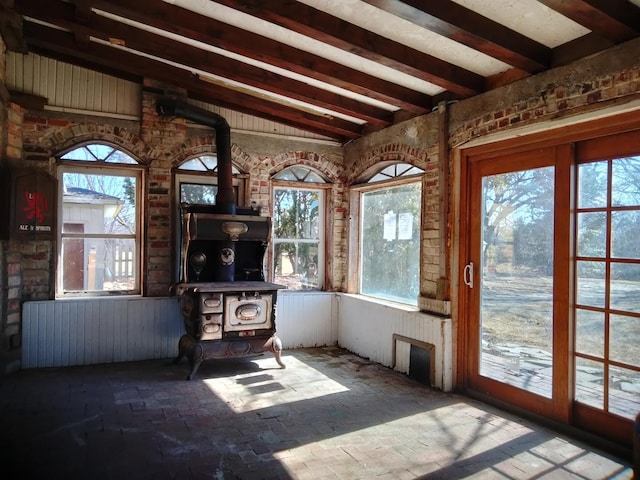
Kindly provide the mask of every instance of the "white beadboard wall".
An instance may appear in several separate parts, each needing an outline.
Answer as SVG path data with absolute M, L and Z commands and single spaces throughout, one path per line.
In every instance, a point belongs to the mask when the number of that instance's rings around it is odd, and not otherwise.
M 184 330 L 178 299 L 174 298 L 100 298 L 25 302 L 23 306 L 23 319 L 22 368 L 49 367 L 121 362 L 176 357 L 178 341 Z
M 47 106 L 52 109 L 68 109 L 81 112 L 96 112 L 135 118 L 139 117 L 141 98 L 141 85 L 35 54 L 24 54 L 13 52 L 7 52 L 6 63 L 6 82 L 8 88 L 30 94 L 42 96 L 48 99 Z
M 161 297 L 145 298 L 101 298 L 25 302 L 23 306 L 23 329 L 22 368 L 35 368 L 119 362 L 176 357 L 179 337 L 183 334 L 183 323 L 178 299 Z M 436 316 L 401 308 L 356 295 L 325 292 L 284 292 L 279 292 L 277 304 L 277 331 L 285 349 L 333 345 L 337 344 L 358 355 L 405 373 L 409 371 L 409 343 L 397 341 L 395 360 L 393 356 L 393 335 L 397 334 L 434 345 L 435 360 L 433 386 L 448 392 L 452 387 L 452 334 L 451 319 Z
M 285 349 L 334 345 L 338 344 L 338 318 L 336 310 L 337 304 L 335 294 L 330 292 L 292 292 L 283 291 L 278 293 L 277 308 L 277 331 Z
M 395 369 L 405 373 L 409 372 L 410 344 L 401 341 L 397 342 L 396 358 L 393 360 L 393 333 L 435 345 L 435 360 L 433 386 L 444 391 L 451 391 L 453 378 L 452 363 L 452 328 L 450 319 L 389 305 L 363 296 L 338 293 L 337 297 L 338 301 L 338 342 L 340 346 L 352 352 L 388 367 L 395 365 Z

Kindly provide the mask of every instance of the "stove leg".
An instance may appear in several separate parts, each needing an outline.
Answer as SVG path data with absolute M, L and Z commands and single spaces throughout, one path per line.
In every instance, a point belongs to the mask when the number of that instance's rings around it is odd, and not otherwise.
M 281 340 L 275 335 L 269 340 L 272 341 L 271 348 L 274 355 L 274 358 L 280 367 L 284 369 L 287 366 L 281 361 L 282 344 Z
M 188 356 L 190 368 L 191 369 L 189 375 L 187 376 L 187 380 L 191 380 L 194 378 L 197 371 L 200 365 L 204 359 L 204 354 L 202 346 L 198 344 L 195 344 L 190 352 Z
M 180 338 L 179 342 L 179 346 L 178 344 L 179 351 L 177 356 L 173 361 L 174 364 L 178 364 L 182 358 L 186 355 L 187 351 L 188 336 L 184 335 Z

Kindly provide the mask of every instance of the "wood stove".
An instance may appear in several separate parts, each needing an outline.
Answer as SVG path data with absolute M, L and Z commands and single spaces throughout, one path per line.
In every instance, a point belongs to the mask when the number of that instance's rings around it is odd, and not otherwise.
M 191 369 L 188 378 L 193 378 L 203 360 L 211 358 L 225 358 L 255 355 L 268 351 L 273 352 L 276 362 L 284 369 L 280 356 L 282 345 L 276 334 L 276 310 L 278 289 L 286 288 L 282 285 L 264 281 L 263 262 L 268 242 L 270 219 L 256 215 L 229 214 L 207 213 L 204 206 L 182 205 L 183 238 L 181 252 L 181 265 L 183 281 L 175 286 L 175 292 L 180 298 L 185 331 L 179 342 L 179 351 L 176 363 L 183 357 L 188 358 Z
M 257 355 L 267 351 L 273 352 L 276 362 L 284 369 L 281 359 L 282 344 L 276 333 L 276 316 L 277 292 L 285 286 L 265 281 L 263 262 L 271 233 L 271 220 L 252 208 L 236 208 L 232 179 L 230 145 L 230 130 L 226 121 L 216 114 L 170 100 L 157 103 L 158 112 L 163 115 L 180 116 L 215 128 L 218 163 L 218 186 L 215 205 L 181 204 L 180 283 L 174 286 L 175 294 L 179 296 L 185 331 L 179 341 L 179 351 L 175 363 L 186 357 L 190 365 L 189 380 L 194 377 L 202 361 L 206 359 Z

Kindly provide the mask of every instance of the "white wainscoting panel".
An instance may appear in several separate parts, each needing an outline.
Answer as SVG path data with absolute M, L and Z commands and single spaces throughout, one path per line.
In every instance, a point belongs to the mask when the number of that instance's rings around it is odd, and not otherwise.
M 338 340 L 338 329 L 336 309 L 336 296 L 333 292 L 301 291 L 280 291 L 278 295 L 276 325 L 278 337 L 282 340 L 284 349 L 336 345 Z
M 452 332 L 451 319 L 423 313 L 407 308 L 397 307 L 362 296 L 338 293 L 336 294 L 338 302 L 338 344 L 352 352 L 388 367 L 395 366 L 397 370 L 408 374 L 409 366 L 410 344 L 401 341 L 397 341 L 396 358 L 393 358 L 393 335 L 397 334 L 434 345 L 435 351 L 435 360 L 433 386 L 444 391 L 450 391 L 452 387 Z
M 177 355 L 179 339 L 184 329 L 178 298 L 151 297 L 147 298 L 72 299 L 26 302 L 23 306 L 23 325 L 22 368 L 33 368 L 108 363 L 172 357 Z

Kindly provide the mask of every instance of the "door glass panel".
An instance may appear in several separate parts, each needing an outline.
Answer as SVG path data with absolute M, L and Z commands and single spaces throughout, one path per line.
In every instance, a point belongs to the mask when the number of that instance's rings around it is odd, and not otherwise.
M 640 156 L 614 159 L 612 167 L 612 206 L 640 206 L 640 191 L 638 190 L 637 179 L 640 172 Z
M 606 159 L 579 166 L 579 204 L 576 211 L 578 224 L 576 253 L 577 297 L 575 332 L 576 401 L 631 419 L 640 409 L 640 335 L 640 241 L 640 191 L 637 186 L 640 175 L 640 157 Z
M 580 309 L 576 313 L 576 351 L 580 353 L 600 358 L 604 358 L 604 336 L 605 326 L 604 313 Z
M 605 300 L 605 278 L 606 266 L 605 262 L 579 261 L 577 267 L 577 303 L 580 305 L 604 308 Z
M 604 363 L 593 361 L 581 358 L 576 358 L 576 376 L 575 380 L 576 384 L 575 395 L 575 399 L 580 402 L 594 407 L 602 409 L 604 405 L 604 388 L 603 384 L 604 374 Z
M 640 348 L 637 347 L 640 345 L 640 318 L 622 315 L 611 315 L 610 320 L 610 348 L 609 355 L 611 360 L 621 362 L 640 367 Z
M 610 308 L 616 310 L 640 313 L 640 264 L 612 263 L 611 268 L 610 297 Z
M 603 258 L 606 253 L 606 214 L 602 212 L 582 212 L 578 214 L 578 228 L 577 233 L 579 250 L 577 254 L 584 257 L 590 257 Z
M 640 372 L 618 367 L 611 367 L 609 378 L 609 411 L 626 418 L 633 419 L 637 413 L 640 400 Z
M 640 210 L 632 210 L 628 211 L 616 211 L 612 213 L 612 257 L 619 258 L 640 259 L 640 242 L 638 237 L 640 234 Z
M 480 375 L 551 398 L 552 374 L 553 269 L 554 181 L 554 167 L 536 169 L 483 177 L 482 257 L 480 295 L 480 326 L 481 332 Z
M 605 207 L 607 203 L 608 177 L 608 168 L 606 163 L 598 162 L 579 165 L 578 207 L 583 209 L 590 208 L 598 208 Z

